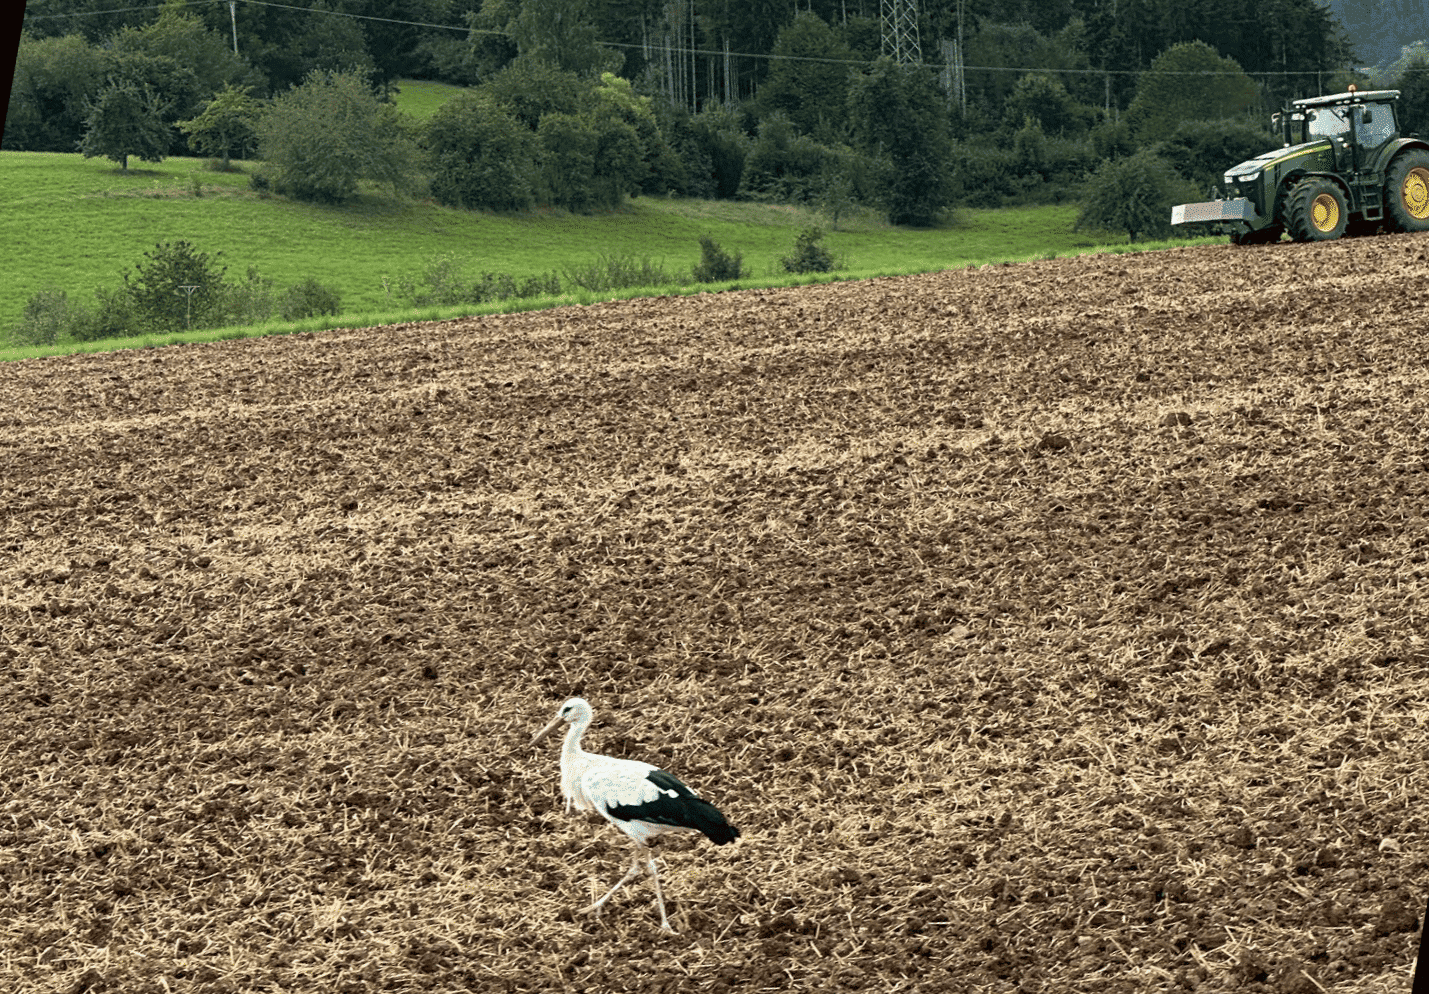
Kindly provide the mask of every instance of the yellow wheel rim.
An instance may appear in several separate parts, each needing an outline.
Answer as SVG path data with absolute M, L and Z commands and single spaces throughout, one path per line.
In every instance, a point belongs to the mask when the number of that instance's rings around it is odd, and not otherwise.
M 1417 167 L 1407 173 L 1401 188 L 1401 200 L 1406 211 L 1414 218 L 1420 220 L 1429 219 L 1429 168 Z
M 1315 198 L 1311 206 L 1311 220 L 1316 229 L 1322 232 L 1331 232 L 1337 227 L 1340 217 L 1340 207 L 1336 198 L 1328 193 L 1322 193 Z

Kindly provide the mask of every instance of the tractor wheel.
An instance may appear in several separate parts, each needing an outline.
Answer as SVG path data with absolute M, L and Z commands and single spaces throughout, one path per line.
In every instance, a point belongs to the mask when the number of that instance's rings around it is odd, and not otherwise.
M 1311 177 L 1298 182 L 1287 195 L 1284 211 L 1286 227 L 1293 239 L 1298 242 L 1337 240 L 1344 232 L 1350 217 L 1344 193 L 1336 183 L 1322 177 Z
M 1429 230 L 1429 152 L 1419 149 L 1411 149 L 1402 153 L 1391 162 L 1387 176 L 1385 199 L 1388 214 L 1396 230 L 1408 232 Z

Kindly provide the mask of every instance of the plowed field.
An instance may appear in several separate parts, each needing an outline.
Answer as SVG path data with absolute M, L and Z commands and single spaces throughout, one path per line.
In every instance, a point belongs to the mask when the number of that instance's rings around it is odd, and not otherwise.
M 1407 991 L 1429 879 L 1429 645 L 1429 317 L 1409 288 L 1423 286 L 1429 237 L 1388 236 L 1330 244 L 1092 257 L 829 286 L 626 302 L 538 313 L 16 363 L 0 369 L 0 704 L 0 987 L 13 992 L 720 991 Z M 599 919 L 571 913 L 610 886 L 629 860 L 624 837 L 562 810 L 555 744 L 529 750 L 526 740 L 574 693 L 597 708 L 587 748 L 664 765 L 722 808 L 745 835 L 732 847 L 681 838 L 665 845 L 663 880 L 677 936 L 661 934 L 648 883 L 618 894 Z

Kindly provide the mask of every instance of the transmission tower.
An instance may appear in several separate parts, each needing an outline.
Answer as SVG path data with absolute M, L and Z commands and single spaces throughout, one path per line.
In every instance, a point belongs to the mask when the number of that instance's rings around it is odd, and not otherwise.
M 891 56 L 897 63 L 914 64 L 922 62 L 918 30 L 916 0 L 881 0 L 882 53 Z

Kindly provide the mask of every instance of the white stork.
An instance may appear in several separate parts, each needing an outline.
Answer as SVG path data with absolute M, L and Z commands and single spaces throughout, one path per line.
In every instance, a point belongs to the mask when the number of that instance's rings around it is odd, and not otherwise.
M 598 913 L 611 896 L 647 868 L 652 877 L 663 930 L 671 932 L 655 863 L 649 847 L 651 839 L 668 832 L 699 831 L 717 845 L 731 843 L 741 834 L 716 807 L 700 798 L 676 777 L 647 763 L 588 753 L 581 748 L 581 738 L 594 717 L 591 707 L 583 698 L 571 698 L 563 704 L 555 718 L 530 741 L 533 747 L 565 721 L 570 726 L 563 743 L 561 761 L 561 784 L 568 812 L 572 805 L 583 811 L 595 811 L 634 841 L 636 848 L 629 870 L 605 895 L 580 913 Z

